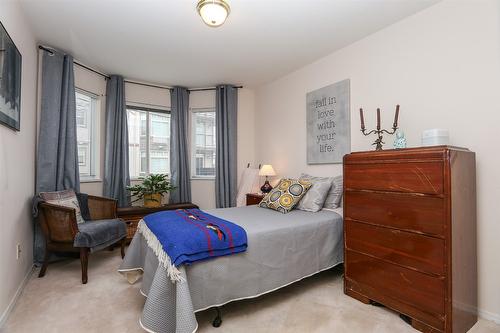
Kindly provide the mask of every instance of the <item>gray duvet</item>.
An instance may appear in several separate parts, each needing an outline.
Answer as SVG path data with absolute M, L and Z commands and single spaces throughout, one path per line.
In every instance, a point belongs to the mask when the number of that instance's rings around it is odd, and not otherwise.
M 147 298 L 140 321 L 142 327 L 148 331 L 162 333 L 190 333 L 196 331 L 197 327 L 195 312 L 235 300 L 259 296 L 336 265 L 343 261 L 343 225 L 341 216 L 332 211 L 320 211 L 316 213 L 294 210 L 287 214 L 253 206 L 208 210 L 208 213 L 238 224 L 246 230 L 248 238 L 248 247 L 246 252 L 195 263 L 192 265 L 179 267 L 184 282 L 172 283 L 166 272 L 140 233 L 136 233 L 128 249 L 119 271 L 127 275 L 130 283 L 138 273 L 143 271 L 141 291 Z

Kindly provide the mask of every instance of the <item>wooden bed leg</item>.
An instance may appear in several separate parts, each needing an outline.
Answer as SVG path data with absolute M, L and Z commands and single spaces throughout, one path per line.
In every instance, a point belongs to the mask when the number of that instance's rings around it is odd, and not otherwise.
M 220 309 L 219 307 L 215 307 L 216 312 L 216 316 L 213 321 L 212 324 L 213 327 L 220 327 L 222 323 L 222 318 L 221 314 Z
M 88 272 L 87 274 L 88 266 L 88 257 L 89 249 L 87 248 L 82 248 L 84 247 L 80 248 L 80 257 L 82 273 L 82 284 L 86 284 L 88 280 Z
M 50 253 L 47 248 L 47 245 L 45 248 L 45 252 L 44 261 L 38 276 L 40 278 L 44 276 L 46 272 L 49 262 L 50 257 Z
M 123 259 L 125 255 L 125 249 L 126 237 L 124 237 L 121 241 L 120 245 L 121 253 L 121 258 Z

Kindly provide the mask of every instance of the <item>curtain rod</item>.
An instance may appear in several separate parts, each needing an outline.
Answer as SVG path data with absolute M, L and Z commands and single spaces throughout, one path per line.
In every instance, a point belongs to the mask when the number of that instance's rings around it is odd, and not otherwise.
M 147 83 L 141 82 L 125 79 L 124 81 L 127 83 L 145 86 L 169 90 L 173 90 L 173 87 L 168 86 L 164 86 Z M 101 76 L 106 79 L 110 79 L 110 75 L 101 72 L 83 64 L 75 59 L 73 63 L 85 69 Z M 187 89 L 189 92 L 194 91 L 205 91 L 216 90 L 216 87 L 205 87 L 201 88 L 191 88 Z M 41 45 L 39 45 L 38 48 L 51 54 L 54 54 L 54 51 L 51 49 Z M 240 89 L 244 86 L 235 86 L 236 89 Z

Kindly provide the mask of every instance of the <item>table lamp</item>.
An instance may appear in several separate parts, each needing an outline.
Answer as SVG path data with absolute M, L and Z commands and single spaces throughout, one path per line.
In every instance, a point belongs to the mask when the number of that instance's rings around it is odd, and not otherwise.
M 270 184 L 268 180 L 268 177 L 271 176 L 275 176 L 276 174 L 272 166 L 273 165 L 264 165 L 260 168 L 259 173 L 260 176 L 265 176 L 266 178 L 265 182 L 261 188 L 262 193 L 269 193 L 272 189 L 273 188 Z

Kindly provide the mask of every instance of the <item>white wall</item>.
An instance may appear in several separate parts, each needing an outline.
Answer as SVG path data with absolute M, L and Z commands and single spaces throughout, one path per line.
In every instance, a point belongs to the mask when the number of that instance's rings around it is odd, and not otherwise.
M 20 132 L 14 131 L 0 124 L 0 272 L 0 327 L 3 322 L 24 279 L 31 270 L 33 259 L 32 247 L 33 239 L 33 222 L 31 216 L 31 201 L 34 191 L 35 159 L 36 107 L 37 61 L 36 43 L 17 1 L 0 0 L 0 20 L 10 35 L 22 55 L 21 128 Z M 16 260 L 16 246 L 19 242 L 22 252 L 19 260 Z
M 321 176 L 341 173 L 341 165 L 307 166 L 306 161 L 306 145 L 305 96 L 308 92 L 347 78 L 351 79 L 351 117 L 352 151 L 371 150 L 373 138 L 364 138 L 359 131 L 359 108 L 364 107 L 367 126 L 374 127 L 376 107 L 382 107 L 382 125 L 390 128 L 395 105 L 401 104 L 400 125 L 407 135 L 410 146 L 419 146 L 421 131 L 430 128 L 448 128 L 451 133 L 451 144 L 466 147 L 476 152 L 477 166 L 479 301 L 482 316 L 500 321 L 500 262 L 498 258 L 500 229 L 498 203 L 500 196 L 500 165 L 498 132 L 500 120 L 500 5 L 496 0 L 452 1 L 442 2 L 262 87 L 256 91 L 256 158 L 257 162 L 272 163 L 279 174 L 296 176 L 304 170 Z M 392 144 L 393 137 L 386 137 L 387 147 Z
M 238 97 L 238 123 L 237 146 L 238 183 L 240 181 L 243 171 L 249 162 L 252 167 L 258 167 L 258 162 L 256 165 L 255 154 L 256 147 L 255 144 L 255 137 L 260 134 L 255 127 L 255 95 L 253 90 L 245 88 L 239 90 Z
M 238 99 L 238 172 L 239 176 L 248 163 L 254 164 L 254 94 L 252 90 L 246 89 L 240 89 Z M 100 96 L 100 133 L 101 160 L 100 167 L 100 180 L 81 183 L 81 191 L 89 194 L 102 195 L 102 183 L 104 152 L 105 118 L 105 103 L 106 83 L 103 77 L 75 65 L 75 83 L 76 87 Z M 129 83 L 126 83 L 126 100 L 128 105 L 134 105 L 165 109 L 170 109 L 170 94 L 168 90 Z M 215 184 L 213 179 L 192 179 L 192 202 L 197 204 L 204 209 L 215 208 Z M 215 91 L 191 91 L 190 98 L 190 108 L 215 108 Z

